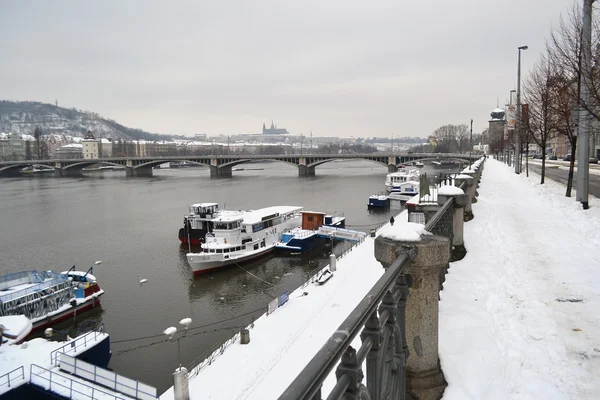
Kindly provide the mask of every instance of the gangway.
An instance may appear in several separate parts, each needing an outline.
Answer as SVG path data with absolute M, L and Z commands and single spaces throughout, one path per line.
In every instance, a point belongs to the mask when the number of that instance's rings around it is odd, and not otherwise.
M 317 231 L 317 235 L 321 237 L 328 238 L 358 242 L 362 241 L 367 235 L 367 233 L 360 231 L 328 226 L 321 226 Z

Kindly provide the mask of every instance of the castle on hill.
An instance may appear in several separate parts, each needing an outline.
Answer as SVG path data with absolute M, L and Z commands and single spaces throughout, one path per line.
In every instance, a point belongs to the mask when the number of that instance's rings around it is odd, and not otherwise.
M 272 120 L 270 128 L 266 128 L 265 122 L 264 124 L 263 122 L 262 134 L 271 135 L 275 134 L 278 135 L 285 134 L 289 134 L 289 132 L 284 128 L 278 128 L 277 129 Z

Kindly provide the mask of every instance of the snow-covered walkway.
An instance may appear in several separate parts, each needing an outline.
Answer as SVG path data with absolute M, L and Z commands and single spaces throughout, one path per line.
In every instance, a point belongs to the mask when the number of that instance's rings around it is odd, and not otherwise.
M 465 244 L 469 253 L 462 261 L 452 264 L 441 293 L 440 312 L 440 355 L 442 368 L 449 384 L 443 399 L 600 399 L 600 200 L 590 197 L 590 210 L 584 211 L 574 198 L 564 198 L 564 185 L 551 181 L 539 186 L 538 176 L 515 175 L 509 167 L 490 158 L 486 163 L 479 191 L 478 203 L 473 205 L 474 220 L 465 224 Z

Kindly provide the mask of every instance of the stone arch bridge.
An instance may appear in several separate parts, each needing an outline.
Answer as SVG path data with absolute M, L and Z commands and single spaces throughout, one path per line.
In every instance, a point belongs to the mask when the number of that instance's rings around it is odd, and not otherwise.
M 399 166 L 412 164 L 417 161 L 428 161 L 455 160 L 468 162 L 478 157 L 466 154 L 415 153 L 406 152 L 393 155 L 380 153 L 372 154 L 337 154 L 277 155 L 233 155 L 175 156 L 166 156 L 89 159 L 66 159 L 10 161 L 0 162 L 0 176 L 17 176 L 22 168 L 33 165 L 42 166 L 53 169 L 56 176 L 81 176 L 83 168 L 98 164 L 111 165 L 124 168 L 127 176 L 152 176 L 154 167 L 167 162 L 188 162 L 193 164 L 206 165 L 210 167 L 210 176 L 214 178 L 230 178 L 235 166 L 255 161 L 264 161 L 269 160 L 282 162 L 297 166 L 299 176 L 314 176 L 316 167 L 325 163 L 338 160 L 368 160 L 387 166 L 389 172 L 395 172 Z

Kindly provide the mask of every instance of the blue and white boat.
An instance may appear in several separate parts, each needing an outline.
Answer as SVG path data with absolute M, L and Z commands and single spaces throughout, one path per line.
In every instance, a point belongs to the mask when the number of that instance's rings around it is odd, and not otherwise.
M 388 196 L 389 200 L 407 201 L 419 193 L 419 182 L 415 181 L 407 181 L 397 185 L 394 185 Z
M 367 203 L 368 208 L 373 209 L 384 209 L 388 207 L 389 207 L 389 199 L 387 195 L 379 194 L 375 194 L 377 195 L 371 195 L 368 199 L 368 205 Z
M 281 236 L 281 242 L 276 245 L 277 249 L 282 249 L 296 251 L 307 251 L 323 243 L 328 238 L 334 237 L 333 232 L 348 231 L 344 228 L 346 225 L 346 218 L 341 213 L 337 214 L 329 215 L 325 213 L 313 211 L 302 211 L 302 226 L 283 233 Z
M 415 169 L 411 169 L 403 168 L 396 172 L 390 173 L 386 175 L 385 185 L 387 192 L 391 192 L 395 188 L 399 188 L 401 184 L 410 181 L 419 181 L 420 172 Z

